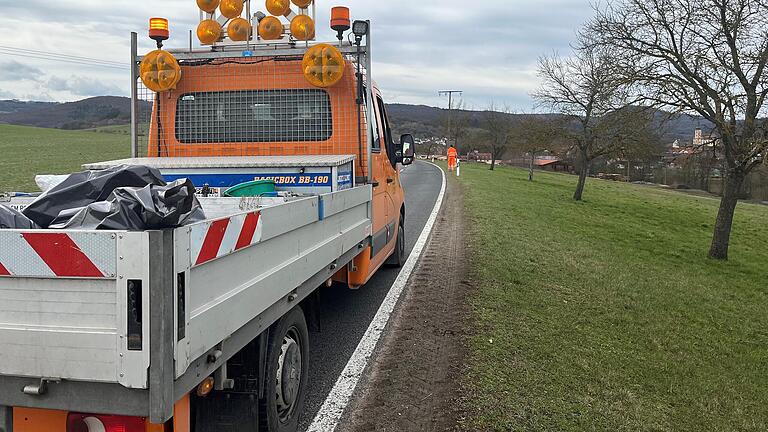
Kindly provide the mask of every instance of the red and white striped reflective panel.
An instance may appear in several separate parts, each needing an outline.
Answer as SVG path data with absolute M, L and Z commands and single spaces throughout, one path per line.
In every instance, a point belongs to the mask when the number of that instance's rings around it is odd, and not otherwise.
M 26 232 L 6 232 L 0 232 L 0 276 L 37 277 L 111 278 L 115 277 L 116 258 L 116 245 L 114 236 L 108 233 L 90 233 L 86 232 L 68 233 L 60 233 L 40 231 Z
M 200 265 L 240 250 L 260 242 L 262 225 L 259 211 L 192 226 L 191 233 L 191 255 L 193 266 Z

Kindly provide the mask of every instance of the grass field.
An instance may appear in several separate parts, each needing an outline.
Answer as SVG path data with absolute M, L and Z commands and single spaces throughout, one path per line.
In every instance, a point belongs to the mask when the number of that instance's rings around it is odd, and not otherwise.
M 94 162 L 127 157 L 130 155 L 130 139 L 127 134 L 119 133 L 126 127 L 111 127 L 104 130 L 76 131 L 68 131 L 8 125 L 0 125 L 0 192 L 17 191 L 39 191 L 34 181 L 34 176 L 38 174 L 66 174 L 80 170 L 83 163 Z
M 606 431 L 695 431 L 768 430 L 768 230 L 768 206 L 742 205 L 738 208 L 729 263 L 714 262 L 706 258 L 718 201 L 655 188 L 589 180 L 583 204 L 571 200 L 576 177 L 539 173 L 534 183 L 528 183 L 526 171 L 504 168 L 491 173 L 485 166 L 465 165 L 461 168 L 472 250 L 473 312 L 476 323 L 470 345 L 469 371 L 466 378 L 468 417 L 465 430 Z

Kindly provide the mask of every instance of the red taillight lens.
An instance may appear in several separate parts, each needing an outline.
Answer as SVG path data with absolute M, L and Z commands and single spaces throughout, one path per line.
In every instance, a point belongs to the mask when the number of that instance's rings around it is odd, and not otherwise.
M 70 413 L 67 419 L 67 432 L 144 432 L 145 424 L 145 419 L 140 417 L 117 416 L 82 414 Z

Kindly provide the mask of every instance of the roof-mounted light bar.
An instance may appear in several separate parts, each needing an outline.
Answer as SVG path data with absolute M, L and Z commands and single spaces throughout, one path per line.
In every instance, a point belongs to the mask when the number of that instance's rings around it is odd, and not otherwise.
M 198 27 L 198 39 L 202 45 L 211 46 L 224 46 L 242 42 L 269 43 L 280 41 L 291 43 L 298 41 L 311 41 L 315 39 L 316 29 L 315 0 L 196 0 L 200 13 L 200 23 Z M 259 11 L 254 7 L 256 2 L 262 3 L 268 15 Z M 251 28 L 250 32 L 245 32 L 243 21 L 239 20 L 244 20 Z M 213 28 L 214 23 L 218 23 L 219 27 L 218 31 Z M 237 24 L 232 23 L 237 20 Z

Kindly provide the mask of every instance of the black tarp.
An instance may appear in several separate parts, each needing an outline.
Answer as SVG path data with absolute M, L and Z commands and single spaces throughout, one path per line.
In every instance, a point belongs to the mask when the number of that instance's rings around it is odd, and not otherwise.
M 122 165 L 100 171 L 86 171 L 72 174 L 65 180 L 40 196 L 23 211 L 24 215 L 40 226 L 45 228 L 49 227 L 62 211 L 82 208 L 99 201 L 106 201 L 117 187 L 144 187 L 148 185 L 156 185 L 161 186 L 167 184 L 158 170 L 149 167 L 137 165 L 133 166 Z
M 205 216 L 195 195 L 195 187 L 189 180 L 183 179 L 164 186 L 150 185 L 143 187 L 123 187 L 115 189 L 107 200 L 93 203 L 85 207 L 63 211 L 49 227 L 55 229 L 120 230 L 146 230 L 172 228 L 205 220 Z
M 36 224 L 20 212 L 4 205 L 0 205 L 0 229 L 35 229 L 39 228 Z
M 191 181 L 183 179 L 167 184 L 158 170 L 144 166 L 120 166 L 100 171 L 88 171 L 72 174 L 67 179 L 39 197 L 24 210 L 23 215 L 35 227 L 58 229 L 143 230 L 173 228 L 204 220 L 205 216 L 195 194 L 195 188 Z M 24 225 L 24 219 L 12 219 L 10 214 L 6 219 L 11 223 Z M 27 226 L 9 226 L 9 228 L 23 229 L 32 228 Z

